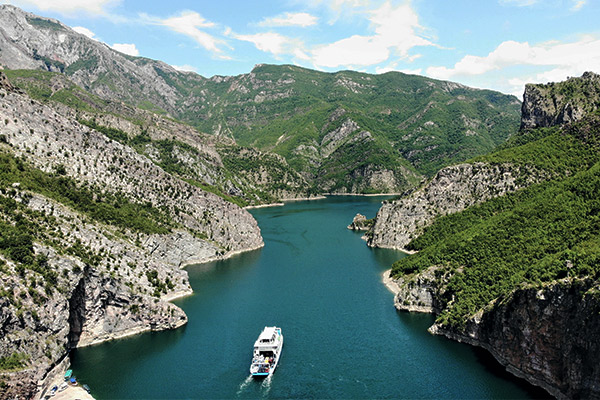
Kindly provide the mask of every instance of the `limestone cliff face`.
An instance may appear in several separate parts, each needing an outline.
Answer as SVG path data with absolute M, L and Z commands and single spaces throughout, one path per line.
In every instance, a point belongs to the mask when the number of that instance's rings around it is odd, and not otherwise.
M 291 167 L 284 158 L 276 154 L 239 146 L 230 138 L 204 134 L 189 126 L 167 117 L 134 107 L 117 100 L 102 99 L 82 89 L 63 74 L 40 72 L 31 73 L 11 73 L 11 83 L 38 97 L 64 117 L 80 121 L 91 127 L 97 127 L 109 136 L 117 139 L 123 143 L 135 143 L 136 149 L 154 163 L 167 169 L 181 178 L 194 181 L 211 187 L 215 192 L 235 197 L 240 201 L 249 205 L 274 202 L 279 199 L 289 199 L 309 197 L 309 182 Z
M 62 362 L 69 349 L 148 330 L 172 329 L 186 323 L 187 318 L 181 309 L 169 303 L 168 299 L 192 293 L 187 274 L 181 267 L 188 264 L 226 257 L 234 253 L 261 247 L 263 243 L 256 221 L 247 211 L 170 175 L 138 153 L 44 104 L 31 99 L 4 80 L 0 74 L 0 154 L 13 156 L 40 170 L 68 178 L 94 189 L 95 196 L 111 194 L 157 209 L 174 224 L 169 232 L 148 234 L 99 222 L 39 193 L 22 190 L 19 182 L 0 188 L 0 212 L 3 221 L 15 224 L 24 219 L 37 227 L 31 245 L 35 260 L 31 267 L 17 262 L 2 253 L 0 257 L 0 357 L 20 356 L 22 367 L 18 371 L 0 373 L 1 388 L 0 399 L 17 397 L 34 398 L 43 394 L 53 376 L 67 365 Z M 5 208 L 10 203 L 15 209 Z
M 398 310 L 403 311 L 429 313 L 438 314 L 443 308 L 443 303 L 439 300 L 445 290 L 444 285 L 449 277 L 441 267 L 433 266 L 420 273 L 413 276 L 394 279 L 395 293 L 394 305 Z
M 377 214 L 373 228 L 369 235 L 368 246 L 402 249 L 427 226 L 431 224 L 436 216 L 458 212 L 470 206 L 484 201 L 519 189 L 541 180 L 547 179 L 548 174 L 530 167 L 517 166 L 510 164 L 493 165 L 483 163 L 461 164 L 445 168 L 439 171 L 431 181 L 420 189 L 397 200 L 390 202 L 384 202 Z
M 64 166 L 66 174 L 107 191 L 121 194 L 136 202 L 150 202 L 153 206 L 165 208 L 176 221 L 192 231 L 205 235 L 211 241 L 205 241 L 204 246 L 211 249 L 203 259 L 222 256 L 228 252 L 258 248 L 263 245 L 257 223 L 248 212 L 214 195 L 173 177 L 130 148 L 107 138 L 102 134 L 58 113 L 52 108 L 32 100 L 23 94 L 6 91 L 0 106 L 1 133 L 13 147 L 16 154 L 23 157 L 42 170 L 52 172 L 60 165 Z
M 521 129 L 530 129 L 538 127 L 549 127 L 579 120 L 600 107 L 600 75 L 592 72 L 585 72 L 581 77 L 571 78 L 564 82 L 544 84 L 526 84 L 522 106 Z
M 12 261 L 0 255 L 4 265 L 0 271 L 0 290 L 3 294 L 0 304 L 0 356 L 8 357 L 14 354 L 26 355 L 25 369 L 15 373 L 1 374 L 0 379 L 8 385 L 0 398 L 13 398 L 17 395 L 33 398 L 46 390 L 52 377 L 64 371 L 53 367 L 64 357 L 69 348 L 87 345 L 144 331 L 176 328 L 186 323 L 187 318 L 181 309 L 166 301 L 170 298 L 192 293 L 186 272 L 179 267 L 181 256 L 174 259 L 160 252 L 149 251 L 143 244 L 135 244 L 133 239 L 111 227 L 94 224 L 68 208 L 46 197 L 13 189 L 13 193 L 7 196 L 18 200 L 26 210 L 36 213 L 42 234 L 53 238 L 51 246 L 39 243 L 34 244 L 35 255 L 47 258 L 43 268 L 56 273 L 56 282 L 49 286 L 44 284 L 44 279 L 32 270 L 22 270 Z M 98 259 L 94 266 L 87 264 L 70 249 L 76 246 L 89 256 Z M 142 235 L 145 243 L 153 238 Z
M 559 399 L 588 398 L 600 398 L 600 366 L 598 362 L 600 355 L 600 283 L 592 280 L 564 280 L 552 283 L 541 289 L 527 288 L 517 289 L 508 296 L 497 300 L 482 311 L 468 320 L 465 329 L 459 332 L 445 330 L 436 324 L 429 331 L 460 341 L 485 348 L 512 373 L 527 380 L 533 384 L 542 387 Z
M 600 398 L 600 367 L 597 362 L 600 352 L 600 282 L 589 279 L 564 279 L 546 285 L 540 289 L 529 287 L 518 288 L 506 296 L 495 300 L 466 321 L 464 328 L 450 330 L 438 324 L 434 324 L 429 331 L 458 341 L 485 348 L 511 373 L 545 389 L 554 396 L 561 399 L 580 398 Z M 432 313 L 436 314 L 449 305 L 442 299 L 449 276 L 441 268 L 433 266 L 417 275 L 398 279 L 393 282 L 396 288 L 395 307 L 399 310 Z

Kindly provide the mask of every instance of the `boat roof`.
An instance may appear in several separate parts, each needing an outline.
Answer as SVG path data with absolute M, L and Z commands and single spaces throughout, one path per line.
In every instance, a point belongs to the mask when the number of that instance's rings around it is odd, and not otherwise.
M 259 336 L 258 341 L 267 340 L 271 340 L 277 328 L 275 327 L 265 327 Z

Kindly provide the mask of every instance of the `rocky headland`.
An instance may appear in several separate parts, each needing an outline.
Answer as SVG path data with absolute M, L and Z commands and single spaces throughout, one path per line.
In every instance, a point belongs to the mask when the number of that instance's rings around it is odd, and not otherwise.
M 428 267 L 418 267 L 408 261 L 383 274 L 384 283 L 395 293 L 395 307 L 399 310 L 432 313 L 438 316 L 430 332 L 486 349 L 510 372 L 545 390 L 557 399 L 600 398 L 600 370 L 596 361 L 600 356 L 600 285 L 595 267 L 590 267 L 577 244 L 550 265 L 539 260 L 540 254 L 526 254 L 535 265 L 521 265 L 512 271 L 523 280 L 509 278 L 502 272 L 494 272 L 494 266 L 484 266 L 469 274 L 485 251 L 467 255 L 457 253 L 456 247 L 441 249 L 423 255 L 423 259 L 431 260 Z M 442 169 L 429 184 L 400 200 L 384 204 L 378 214 L 370 244 L 383 247 L 404 247 L 427 231 L 423 227 L 433 223 L 438 216 L 459 212 L 489 199 L 549 180 L 557 183 L 544 183 L 539 188 L 550 188 L 563 179 L 567 182 L 564 187 L 573 190 L 584 182 L 591 182 L 597 174 L 598 119 L 593 113 L 598 103 L 597 74 L 586 73 L 580 78 L 572 78 L 565 82 L 542 85 L 527 85 L 526 90 L 521 135 L 528 135 L 541 127 L 553 127 L 554 131 L 541 131 L 536 134 L 542 139 L 524 145 L 528 155 L 533 148 L 542 149 L 548 143 L 542 134 L 554 135 L 555 143 L 566 140 L 572 157 L 579 156 L 573 149 L 581 144 L 592 161 L 581 162 L 581 177 L 571 170 L 561 177 L 551 170 L 514 168 L 514 164 L 488 165 L 476 163 Z M 495 281 L 515 282 L 507 286 L 495 296 L 482 296 L 490 300 L 481 307 L 474 307 L 473 292 L 481 282 L 481 290 L 496 290 Z M 534 238 L 520 237 L 516 242 L 510 238 L 500 240 L 491 246 L 498 248 Z M 597 94 L 584 97 L 575 88 L 582 87 Z M 543 207 L 544 195 L 534 204 L 532 214 Z M 471 213 L 479 216 L 470 223 L 492 220 L 483 214 Z M 548 240 L 559 233 L 546 232 L 541 241 Z M 535 220 L 523 221 L 523 226 L 535 226 Z M 461 296 L 472 296 L 469 304 L 461 301 Z M 458 232 L 469 229 L 470 224 L 455 228 Z M 595 231 L 590 231 L 589 243 L 594 243 Z M 561 212 L 557 208 L 541 211 L 546 213 Z M 457 244 L 468 252 L 469 243 Z M 506 264 L 510 262 L 511 253 L 504 255 Z M 549 257 L 553 249 L 549 248 L 542 253 Z M 580 200 L 587 198 L 582 192 L 577 192 Z M 464 261 L 460 264 L 451 261 L 457 257 Z M 506 211 L 511 209 L 510 203 L 505 203 Z M 539 273 L 541 278 L 527 279 Z M 531 251 L 522 245 L 521 252 Z M 545 215 L 540 221 L 552 220 Z M 514 150 L 511 155 L 518 155 L 520 150 Z M 488 246 L 483 240 L 478 246 Z M 536 229 L 547 229 L 544 224 Z
M 248 212 L 235 205 L 172 176 L 132 149 L 79 122 L 75 119 L 31 98 L 13 86 L 0 73 L 0 156 L 3 168 L 0 198 L 3 228 L 0 258 L 0 333 L 0 359 L 3 365 L 1 398 L 40 398 L 55 376 L 63 373 L 68 364 L 63 362 L 69 349 L 146 331 L 176 328 L 188 322 L 185 313 L 167 300 L 192 293 L 184 265 L 227 257 L 234 253 L 260 248 L 263 243 L 256 221 Z M 140 218 L 136 213 L 153 217 Z
M 411 193 L 393 201 L 385 201 L 378 212 L 372 227 L 367 234 L 367 244 L 372 247 L 389 248 L 404 250 L 410 241 L 415 238 L 440 215 L 445 215 L 462 211 L 468 207 L 522 188 L 549 178 L 552 174 L 531 166 L 516 165 L 512 163 L 492 164 L 478 162 L 460 164 L 444 168 L 437 173 L 427 184 Z

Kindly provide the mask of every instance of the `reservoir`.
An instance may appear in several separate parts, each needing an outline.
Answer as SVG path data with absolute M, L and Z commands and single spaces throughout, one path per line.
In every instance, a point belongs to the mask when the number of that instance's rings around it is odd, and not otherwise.
M 216 399 L 275 398 L 308 399 L 421 398 L 486 399 L 531 398 L 536 395 L 534 390 L 506 373 L 482 351 L 427 333 L 434 319 L 431 315 L 398 313 L 393 306 L 393 296 L 382 283 L 381 276 L 402 253 L 389 250 L 367 248 L 359 233 L 346 229 L 357 211 L 372 219 L 384 197 L 334 196 L 323 200 L 291 202 L 282 207 L 251 209 L 261 229 L 265 244 L 263 249 L 238 255 L 227 260 L 187 267 L 194 295 L 174 301 L 188 314 L 189 324 L 174 331 L 146 333 L 73 351 L 71 357 L 74 372 L 80 382 L 87 383 L 97 399 L 127 398 L 144 399 Z M 264 380 L 253 380 L 249 374 L 253 343 L 266 325 L 281 327 L 285 340 L 280 362 L 274 375 Z

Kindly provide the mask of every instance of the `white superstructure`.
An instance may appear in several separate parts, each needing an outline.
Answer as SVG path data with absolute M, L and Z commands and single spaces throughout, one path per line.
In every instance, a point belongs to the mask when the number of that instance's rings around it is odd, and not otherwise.
M 258 377 L 271 375 L 274 371 L 279 361 L 283 345 L 283 336 L 280 328 L 276 327 L 265 327 L 254 344 L 253 359 L 250 368 L 250 373 L 254 376 Z

